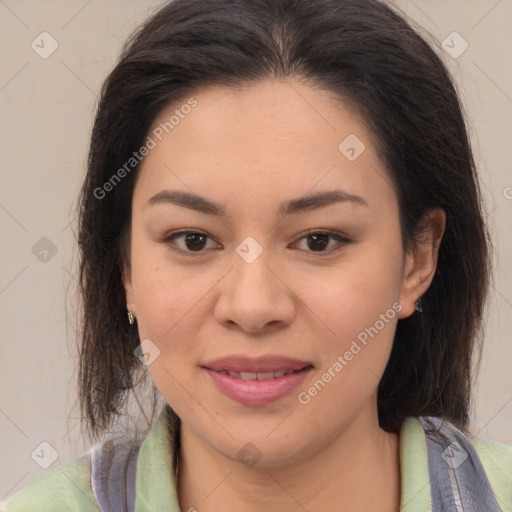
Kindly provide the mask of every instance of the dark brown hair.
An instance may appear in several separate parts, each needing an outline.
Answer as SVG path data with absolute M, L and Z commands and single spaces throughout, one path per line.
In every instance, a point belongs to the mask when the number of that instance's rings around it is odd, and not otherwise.
M 356 109 L 370 129 L 397 192 L 404 247 L 418 236 L 422 217 L 430 207 L 439 206 L 447 213 L 446 228 L 433 281 L 422 299 L 424 312 L 399 320 L 390 359 L 378 389 L 379 423 L 385 430 L 398 432 L 406 416 L 434 415 L 444 417 L 465 429 L 469 423 L 472 354 L 475 347 L 480 349 L 483 311 L 489 283 L 489 241 L 483 218 L 480 191 L 461 104 L 446 67 L 430 46 L 396 10 L 377 0 L 174 0 L 157 11 L 126 43 L 119 61 L 103 85 L 91 140 L 87 174 L 80 195 L 79 216 L 80 280 L 83 305 L 78 383 L 80 404 L 92 439 L 96 439 L 121 410 L 129 391 L 135 389 L 145 369 L 133 354 L 140 342 L 136 326 L 128 323 L 122 272 L 130 229 L 131 203 L 138 165 L 105 194 L 99 191 L 142 145 L 157 114 L 172 102 L 177 102 L 199 88 L 214 85 L 245 87 L 267 78 L 284 79 L 292 76 L 331 92 Z M 180 425 L 177 415 L 167 406 L 172 426 Z

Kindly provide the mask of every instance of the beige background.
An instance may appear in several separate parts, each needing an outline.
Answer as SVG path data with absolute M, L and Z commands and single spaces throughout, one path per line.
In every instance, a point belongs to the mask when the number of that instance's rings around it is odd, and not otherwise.
M 77 437 L 80 432 L 75 387 L 75 338 L 72 328 L 66 328 L 66 307 L 73 315 L 73 299 L 65 296 L 76 274 L 72 211 L 83 175 L 88 142 L 99 87 L 117 58 L 122 43 L 135 26 L 163 2 L 146 0 L 60 0 L 0 0 L 0 138 L 1 142 L 0 209 L 1 256 L 0 279 L 0 313 L 1 325 L 0 424 L 1 442 L 0 500 L 58 465 L 85 452 L 89 446 Z M 496 277 L 489 308 L 484 356 L 475 397 L 474 430 L 478 435 L 512 445 L 512 345 L 509 340 L 512 327 L 512 139 L 512 31 L 512 2 L 508 0 L 447 0 L 421 1 L 401 0 L 396 2 L 419 26 L 429 31 L 456 79 L 470 118 L 476 156 L 487 203 L 487 214 L 496 242 Z M 440 43 L 456 30 L 470 46 L 456 60 L 445 53 Z M 30 46 L 44 30 L 58 42 L 58 49 L 44 60 Z M 45 440 L 55 449 L 59 457 L 46 469 L 41 468 L 30 456 Z M 460 49 L 462 40 L 454 40 L 455 49 Z

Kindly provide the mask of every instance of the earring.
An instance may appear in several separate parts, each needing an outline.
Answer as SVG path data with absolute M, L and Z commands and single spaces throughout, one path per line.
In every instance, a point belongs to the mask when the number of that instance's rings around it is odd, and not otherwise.
M 134 324 L 134 317 L 132 313 L 128 308 L 127 310 L 128 318 L 130 326 Z
M 421 298 L 417 300 L 415 306 L 415 310 L 419 312 L 422 312 L 422 300 Z

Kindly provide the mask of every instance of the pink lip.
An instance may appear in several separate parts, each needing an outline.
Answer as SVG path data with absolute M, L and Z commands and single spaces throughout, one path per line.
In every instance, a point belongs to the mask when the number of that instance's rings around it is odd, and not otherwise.
M 267 355 L 256 357 L 251 357 L 242 354 L 224 357 L 208 362 L 202 366 L 208 369 L 213 370 L 218 372 L 224 370 L 228 371 L 261 372 L 266 372 L 284 370 L 299 370 L 307 366 L 313 366 L 311 362 L 294 359 L 283 356 Z
M 302 383 L 306 375 L 312 370 L 311 366 L 290 374 L 275 378 L 264 380 L 244 380 L 228 375 L 223 374 L 208 368 L 206 370 L 212 378 L 216 385 L 226 396 L 239 403 L 251 406 L 264 405 L 275 401 L 289 394 L 291 391 Z

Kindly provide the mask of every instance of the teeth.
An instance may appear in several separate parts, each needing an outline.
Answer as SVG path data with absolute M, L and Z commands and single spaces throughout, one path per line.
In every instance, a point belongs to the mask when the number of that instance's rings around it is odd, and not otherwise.
M 260 380 L 265 380 L 272 379 L 275 377 L 281 377 L 281 375 L 277 375 L 282 372 L 258 372 L 256 375 L 257 379 Z
M 221 370 L 219 373 L 243 380 L 259 380 L 259 381 L 272 379 L 281 377 L 296 372 L 293 370 L 283 370 L 271 372 L 241 372 Z

